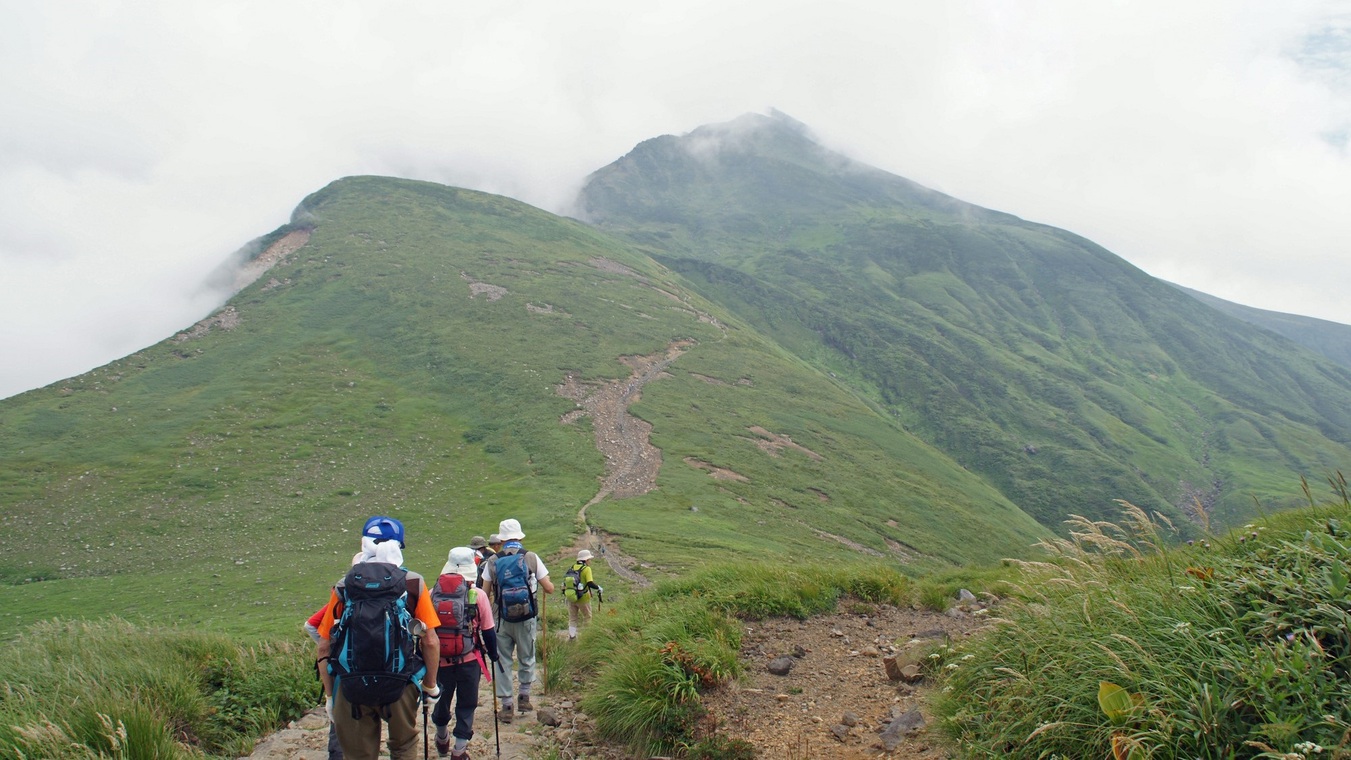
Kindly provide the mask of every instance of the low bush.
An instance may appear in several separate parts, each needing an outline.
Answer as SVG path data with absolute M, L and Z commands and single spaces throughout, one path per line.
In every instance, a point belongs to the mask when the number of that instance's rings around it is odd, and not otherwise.
M 93 622 L 51 621 L 35 624 L 0 651 L 0 755 L 12 757 L 183 758 L 216 755 L 237 756 L 249 752 L 255 737 L 288 722 L 319 701 L 309 648 L 299 643 L 263 643 L 247 646 L 222 635 L 171 629 L 141 629 L 117 618 Z
M 1347 566 L 1351 558 L 1351 503 L 1339 504 L 1279 515 L 1222 537 L 1164 549 L 1160 533 L 1170 526 L 1125 503 L 1128 527 L 1079 519 L 1070 522 L 1070 539 L 1046 544 L 1051 554 L 1047 562 L 1028 563 L 1021 601 L 1010 602 L 1001 613 L 1006 623 L 943 656 L 945 679 L 937 709 L 945 729 L 971 757 L 1041 758 L 1062 757 L 1171 758 L 1351 758 L 1351 646 L 1346 629 L 1351 616 Z

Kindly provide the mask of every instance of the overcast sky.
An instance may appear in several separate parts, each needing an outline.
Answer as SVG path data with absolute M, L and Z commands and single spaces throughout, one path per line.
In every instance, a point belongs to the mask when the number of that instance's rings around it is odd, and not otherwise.
M 201 284 L 237 247 L 280 225 L 303 196 L 344 175 L 370 173 L 422 178 L 509 195 L 551 210 L 563 209 L 587 173 L 614 160 L 644 139 L 775 107 L 806 124 L 831 148 L 965 200 L 1084 234 L 1156 276 L 1247 305 L 1351 322 L 1351 2 L 1201 0 L 1145 2 L 902 0 L 782 2 L 462 2 L 428 1 L 103 2 L 0 0 L 0 398 L 54 382 L 151 345 L 205 316 L 224 299 Z

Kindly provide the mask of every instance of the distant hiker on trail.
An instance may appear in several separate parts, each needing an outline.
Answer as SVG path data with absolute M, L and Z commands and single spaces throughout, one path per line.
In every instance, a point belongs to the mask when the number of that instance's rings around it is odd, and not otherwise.
M 577 555 L 577 560 L 564 576 L 563 593 L 569 603 L 568 636 L 570 640 L 575 640 L 581 624 L 590 622 L 592 614 L 590 603 L 591 592 L 594 588 L 603 605 L 603 588 L 594 582 L 593 572 L 589 562 L 594 556 L 588 549 L 581 549 Z
M 481 675 L 492 677 L 484 660 L 485 654 L 493 663 L 498 660 L 498 643 L 488 595 L 474 585 L 479 571 L 474 550 L 468 547 L 455 547 L 448 553 L 448 559 L 431 593 L 441 624 L 436 630 L 440 643 L 440 664 L 437 678 L 443 694 L 431 714 L 432 723 L 436 726 L 435 742 L 439 758 L 449 756 L 455 760 L 470 760 L 466 747 L 473 734 L 473 725 Z M 455 739 L 453 752 L 450 746 L 449 724 L 452 698 L 456 721 L 453 733 Z
M 491 596 L 497 616 L 499 666 L 496 672 L 496 693 L 502 705 L 497 718 L 509 724 L 513 718 L 512 664 L 514 656 L 517 662 L 519 698 L 516 707 L 521 714 L 534 709 L 530 699 L 534 674 L 538 610 L 537 588 L 542 588 L 546 594 L 555 591 L 547 569 L 535 553 L 526 551 L 521 543 L 525 536 L 518 521 L 514 519 L 505 519 L 499 524 L 499 535 L 504 543 L 501 551 L 488 565 L 484 575 L 484 588 Z
M 486 540 L 480 536 L 472 537 L 468 547 L 474 550 L 474 562 L 476 566 L 476 574 L 475 585 L 481 589 L 483 585 L 482 578 L 485 564 L 495 555 L 497 550 L 490 547 L 495 540 L 500 548 L 501 543 L 497 534 L 493 534 Z
M 388 722 L 388 747 L 391 760 L 413 760 L 416 754 L 418 704 L 430 707 L 441 694 L 437 680 L 440 648 L 438 637 L 429 633 L 441 623 L 423 577 L 403 568 L 404 526 L 396 519 L 379 516 L 368 519 L 362 530 L 362 555 L 331 594 L 318 627 L 317 663 L 327 663 L 320 671 L 329 712 L 346 760 L 377 760 L 380 753 L 381 720 Z

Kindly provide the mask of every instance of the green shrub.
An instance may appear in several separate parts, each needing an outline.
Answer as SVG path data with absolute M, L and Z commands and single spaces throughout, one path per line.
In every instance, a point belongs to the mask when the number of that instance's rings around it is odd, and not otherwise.
M 1103 522 L 1071 521 L 1070 539 L 1050 543 L 1051 561 L 1027 564 L 1027 600 L 1002 611 L 1007 623 L 944 656 L 946 678 L 937 708 L 944 728 L 973 757 L 1043 758 L 1053 757 L 1117 757 L 1256 758 L 1351 757 L 1346 742 L 1351 725 L 1351 654 L 1346 629 L 1351 610 L 1345 578 L 1351 535 L 1342 524 L 1351 515 L 1351 503 L 1281 516 L 1213 541 L 1162 550 L 1159 535 L 1167 526 L 1149 521 L 1141 510 L 1126 504 L 1130 530 Z
M 236 756 L 248 752 L 256 736 L 286 723 L 319 701 L 308 649 L 297 642 L 245 646 L 222 635 L 171 629 L 141 629 L 117 618 L 94 622 L 47 621 L 32 626 L 0 652 L 0 680 L 6 685 L 0 699 L 0 755 L 17 757 L 184 758 L 207 754 Z

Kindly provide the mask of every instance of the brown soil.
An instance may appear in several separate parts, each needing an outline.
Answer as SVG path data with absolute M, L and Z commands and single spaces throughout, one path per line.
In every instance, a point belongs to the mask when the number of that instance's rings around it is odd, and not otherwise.
M 731 480 L 741 482 L 749 482 L 748 478 L 732 470 L 720 467 L 693 457 L 685 457 L 683 461 L 688 465 L 696 469 L 707 471 L 712 478 L 719 480 Z
M 717 689 L 703 700 L 724 735 L 749 740 L 761 758 L 877 758 L 938 760 L 949 756 L 946 746 L 932 726 L 926 703 L 931 688 L 923 682 L 913 685 L 891 681 L 885 671 L 882 657 L 899 653 L 919 657 L 928 649 L 969 635 L 984 625 L 984 613 L 955 609 L 946 614 L 844 601 L 836 613 L 807 620 L 776 619 L 744 624 L 741 657 L 747 673 L 743 683 Z M 918 706 L 927 724 L 885 753 L 879 734 L 893 718 Z M 780 656 L 791 656 L 795 666 L 783 677 L 768 672 L 768 662 Z
M 306 245 L 311 237 L 312 231 L 303 229 L 291 231 L 276 241 L 258 256 L 244 264 L 236 274 L 232 292 L 236 293 L 254 282 L 275 265 L 285 260 L 288 256 Z
M 776 434 L 759 426 L 755 426 L 747 429 L 757 436 L 756 445 L 771 456 L 780 456 L 783 448 L 789 448 L 799 451 L 815 461 L 821 461 L 823 457 L 815 452 L 794 442 L 789 436 Z

